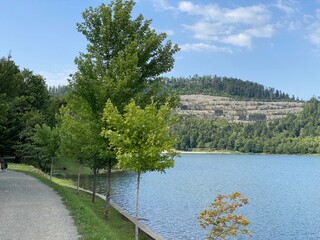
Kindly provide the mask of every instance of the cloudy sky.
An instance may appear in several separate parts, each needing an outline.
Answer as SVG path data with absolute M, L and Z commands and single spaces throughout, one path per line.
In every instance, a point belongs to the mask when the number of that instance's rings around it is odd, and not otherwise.
M 157 32 L 166 32 L 169 39 L 180 46 L 181 50 L 175 57 L 175 67 L 167 76 L 213 75 L 233 77 L 260 83 L 268 87 L 273 87 L 282 91 L 306 100 L 314 96 L 320 96 L 320 0 L 299 1 L 295 0 L 274 0 L 269 1 L 247 0 L 194 0 L 190 1 L 166 0 L 138 0 L 133 13 L 134 17 L 141 13 L 147 19 L 153 19 L 152 26 Z M 0 57 L 6 56 L 11 52 L 14 61 L 22 68 L 28 68 L 45 77 L 49 86 L 66 84 L 66 77 L 75 71 L 74 59 L 80 52 L 85 50 L 86 41 L 82 35 L 76 31 L 76 23 L 82 21 L 81 12 L 90 6 L 97 7 L 102 1 L 90 0 L 85 1 L 67 0 L 0 0 Z

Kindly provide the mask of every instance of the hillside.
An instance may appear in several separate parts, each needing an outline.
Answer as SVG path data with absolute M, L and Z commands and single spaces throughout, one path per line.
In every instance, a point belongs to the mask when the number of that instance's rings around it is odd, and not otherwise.
M 266 87 L 262 85 L 255 82 L 241 80 L 236 78 L 220 77 L 215 75 L 213 76 L 201 76 L 196 75 L 186 78 L 182 77 L 178 78 L 164 78 L 165 88 L 173 91 L 181 95 L 203 94 L 206 95 L 228 97 L 239 100 L 248 100 L 271 101 L 296 101 L 296 98 L 294 96 L 290 97 L 288 93 L 283 92 L 274 88 Z
M 171 130 L 172 134 L 178 137 L 177 143 L 175 147 L 180 150 L 188 150 L 198 148 L 216 150 L 226 150 L 243 152 L 248 153 L 250 152 L 255 153 L 300 154 L 313 154 L 320 153 L 320 101 L 314 98 L 305 103 L 299 113 L 294 115 L 293 114 L 273 121 L 251 121 L 250 124 L 241 122 L 231 121 L 217 121 L 209 117 L 200 117 L 189 114 L 183 114 L 190 110 L 184 110 L 180 112 L 179 120 L 175 126 Z M 273 103 L 265 103 L 271 107 Z M 291 110 L 287 112 L 293 112 L 293 105 Z M 251 107 L 249 103 L 247 105 Z
M 199 95 L 181 95 L 181 105 L 180 109 L 177 109 L 177 113 L 181 115 L 192 115 L 204 117 L 208 117 L 214 119 L 224 119 L 228 121 L 237 122 L 271 121 L 288 116 L 288 114 L 295 114 L 299 112 L 303 109 L 304 102 L 290 101 L 252 101 L 236 100 L 226 97 L 204 95 L 198 94 Z

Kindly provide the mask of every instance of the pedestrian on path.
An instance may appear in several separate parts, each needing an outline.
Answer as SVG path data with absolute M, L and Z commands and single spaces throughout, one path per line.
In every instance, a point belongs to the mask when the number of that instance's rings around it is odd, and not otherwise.
M 0 159 L 1 169 L 3 173 L 5 170 L 5 164 L 3 159 L 1 157 Z
M 0 163 L 2 172 L 3 172 L 7 171 L 8 165 L 8 163 L 2 158 L 0 158 Z
M 8 163 L 4 160 L 3 159 L 4 165 L 4 171 L 7 171 L 8 167 Z

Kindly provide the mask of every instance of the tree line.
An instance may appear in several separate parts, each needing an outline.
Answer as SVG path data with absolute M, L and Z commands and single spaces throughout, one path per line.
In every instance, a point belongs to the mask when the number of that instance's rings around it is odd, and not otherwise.
M 166 85 L 166 89 L 173 90 L 182 95 L 187 94 L 204 94 L 218 96 L 231 97 L 237 99 L 249 100 L 249 99 L 269 101 L 295 101 L 300 99 L 297 99 L 295 97 L 274 88 L 268 88 L 260 84 L 254 82 L 248 81 L 244 81 L 236 78 L 220 77 L 215 75 L 213 76 L 203 76 L 195 75 L 191 77 L 177 77 L 165 78 Z
M 35 131 L 35 126 L 44 124 L 45 123 L 50 126 L 54 126 L 56 122 L 55 115 L 64 102 L 63 98 L 54 96 L 49 93 L 45 80 L 42 76 L 35 74 L 30 69 L 20 69 L 12 59 L 11 55 L 0 58 L 0 152 L 1 156 L 15 156 L 18 161 L 28 158 L 37 156 L 33 144 L 32 137 Z M 41 161 L 39 161 L 39 166 L 44 167 Z
M 136 239 L 138 239 L 138 202 L 140 175 L 148 171 L 165 172 L 166 168 L 173 167 L 176 152 L 171 149 L 174 139 L 169 133 L 170 111 L 178 102 L 177 96 L 163 90 L 164 82 L 160 76 L 173 68 L 174 62 L 173 56 L 180 48 L 168 40 L 166 33 L 157 33 L 151 26 L 151 20 L 145 20 L 141 14 L 134 18 L 130 15 L 136 2 L 130 1 L 114 0 L 107 5 L 103 4 L 95 8 L 90 7 L 82 13 L 83 21 L 77 24 L 77 30 L 84 35 L 87 40 L 86 51 L 79 54 L 75 59 L 77 70 L 71 77 L 67 88 L 60 87 L 48 89 L 42 76 L 33 74 L 30 70 L 20 70 L 10 56 L 0 59 L 0 83 L 1 117 L 0 121 L 1 135 L 1 154 L 15 156 L 19 162 L 30 163 L 37 161 L 38 165 L 52 177 L 54 162 L 63 157 L 67 157 L 77 165 L 90 167 L 94 176 L 92 200 L 95 203 L 96 182 L 99 171 L 103 169 L 107 170 L 106 185 L 106 202 L 104 216 L 106 220 L 110 220 L 110 184 L 111 168 L 117 163 L 122 169 L 137 172 L 136 199 Z
M 194 116 L 179 116 L 178 123 L 171 130 L 174 135 L 178 136 L 178 140 L 175 147 L 180 150 L 190 150 L 195 148 L 217 150 L 236 151 L 246 153 L 290 154 L 315 154 L 320 152 L 320 102 L 315 98 L 313 98 L 305 104 L 303 109 L 298 115 L 290 115 L 285 118 L 276 120 L 272 122 L 238 123 L 229 122 L 224 120 L 217 121 L 207 118 L 202 118 Z

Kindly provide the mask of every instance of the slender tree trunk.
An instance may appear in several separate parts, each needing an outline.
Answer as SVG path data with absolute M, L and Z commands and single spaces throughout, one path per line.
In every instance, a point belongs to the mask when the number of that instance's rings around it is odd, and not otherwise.
M 80 175 L 81 165 L 79 161 L 78 169 L 77 184 L 77 194 L 79 194 L 80 180 Z
M 50 174 L 50 180 L 52 180 L 53 170 L 53 163 L 54 159 L 55 158 L 51 157 L 51 161 Z
M 138 240 L 138 235 L 139 231 L 138 224 L 138 216 L 139 200 L 139 193 L 140 177 L 140 173 L 139 171 L 137 177 L 136 194 L 136 201 L 135 218 L 135 239 Z
M 108 161 L 107 171 L 106 186 L 106 195 L 105 212 L 105 219 L 108 220 L 110 219 L 111 200 L 111 173 L 112 163 L 110 158 Z
M 98 174 L 97 170 L 94 170 L 93 173 L 94 173 L 93 186 L 92 201 L 94 203 L 95 203 L 96 193 L 96 189 L 97 175 L 98 175 L 97 172 Z

